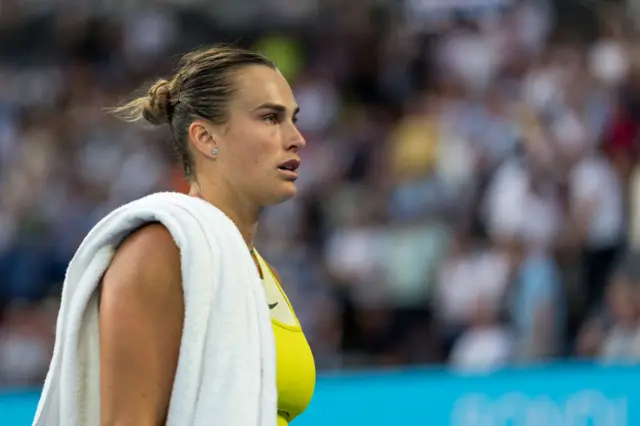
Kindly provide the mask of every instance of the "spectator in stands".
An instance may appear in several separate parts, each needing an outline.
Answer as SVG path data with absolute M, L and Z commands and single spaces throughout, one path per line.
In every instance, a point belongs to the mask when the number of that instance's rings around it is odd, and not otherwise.
M 437 317 L 441 323 L 446 341 L 453 342 L 470 326 L 477 320 L 483 325 L 489 320 L 485 317 L 491 312 L 490 318 L 500 314 L 506 294 L 507 287 L 511 274 L 511 268 L 509 256 L 499 248 L 484 244 L 476 239 L 467 226 L 462 226 L 458 230 L 448 257 L 444 261 L 438 273 L 434 304 Z
M 52 354 L 55 322 L 55 314 L 46 310 L 41 306 L 34 304 L 15 302 L 8 309 L 3 322 L 0 325 L 0 386 L 35 386 L 40 385 L 46 376 L 49 365 L 49 361 Z
M 509 308 L 509 314 L 513 321 L 516 343 L 515 359 L 519 362 L 533 362 L 537 360 L 554 358 L 562 354 L 564 350 L 564 330 L 566 323 L 566 300 L 558 266 L 550 251 L 539 248 L 525 248 L 525 244 L 520 244 L 520 249 L 525 251 L 522 263 L 518 269 L 514 279 Z
M 626 226 L 622 179 L 607 157 L 592 150 L 588 150 L 576 153 L 575 164 L 571 172 L 569 181 L 570 213 L 569 222 L 574 226 L 583 249 L 582 258 L 582 269 L 587 309 L 593 308 L 603 300 L 605 286 L 624 244 Z
M 634 283 L 631 277 L 625 274 L 618 273 L 611 281 L 607 289 L 606 300 L 608 309 L 611 315 L 612 325 L 604 337 L 599 352 L 599 358 L 609 362 L 618 363 L 640 362 L 640 349 L 637 345 L 640 340 L 640 333 L 638 303 L 636 295 L 638 283 Z
M 638 261 L 638 250 L 632 250 L 625 254 L 617 266 L 614 273 L 607 286 L 605 303 L 601 309 L 594 311 L 585 323 L 580 333 L 577 343 L 576 351 L 579 356 L 599 358 L 614 363 L 622 363 L 637 362 L 640 358 L 640 269 Z
M 506 366 L 513 361 L 514 351 L 513 335 L 507 326 L 500 321 L 499 310 L 493 301 L 484 299 L 480 294 L 473 304 L 470 327 L 465 331 L 455 343 L 450 358 L 450 364 L 455 368 L 464 370 L 479 371 L 491 370 Z

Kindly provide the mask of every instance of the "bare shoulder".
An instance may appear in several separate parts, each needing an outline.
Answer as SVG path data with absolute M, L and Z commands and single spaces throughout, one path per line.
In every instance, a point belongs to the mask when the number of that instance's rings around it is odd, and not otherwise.
M 148 316 L 160 311 L 175 311 L 181 309 L 182 295 L 180 252 L 169 231 L 160 223 L 153 223 L 144 226 L 134 232 L 125 239 L 118 248 L 102 280 L 100 309 L 107 315 L 118 315 Z
M 137 287 L 143 287 L 147 284 L 151 284 L 158 291 L 161 283 L 175 283 L 176 279 L 180 280 L 180 252 L 169 231 L 161 223 L 153 223 L 144 226 L 134 232 L 125 239 L 118 248 L 103 279 L 103 287 L 107 284 L 119 285 L 117 283 L 135 282 Z
M 118 248 L 102 280 L 100 309 L 102 317 L 110 317 L 116 320 L 126 317 L 133 320 L 142 317 L 152 317 L 157 315 L 173 313 L 178 316 L 183 308 L 181 275 L 180 252 L 169 231 L 158 222 L 143 226 L 125 239 Z

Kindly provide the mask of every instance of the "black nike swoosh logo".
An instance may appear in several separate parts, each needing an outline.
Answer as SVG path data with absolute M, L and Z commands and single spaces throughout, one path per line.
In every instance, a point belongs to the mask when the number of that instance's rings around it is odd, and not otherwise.
M 276 302 L 272 304 L 268 304 L 270 310 L 275 308 L 278 304 L 278 302 Z

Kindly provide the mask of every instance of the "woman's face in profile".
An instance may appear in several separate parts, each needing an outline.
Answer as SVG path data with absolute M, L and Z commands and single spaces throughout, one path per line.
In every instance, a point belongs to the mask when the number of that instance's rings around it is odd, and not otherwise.
M 243 194 L 262 207 L 286 201 L 296 194 L 295 182 L 298 177 L 300 163 L 298 151 L 305 146 L 305 141 L 295 124 L 297 117 L 298 107 L 289 84 L 279 71 L 263 66 L 250 66 L 238 72 L 236 78 L 237 93 L 229 105 L 229 118 L 218 144 L 219 151 L 217 163 L 223 178 L 239 194 Z

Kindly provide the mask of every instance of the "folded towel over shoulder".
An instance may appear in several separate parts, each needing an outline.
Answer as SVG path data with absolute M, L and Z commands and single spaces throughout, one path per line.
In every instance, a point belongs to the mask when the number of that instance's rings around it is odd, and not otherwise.
M 277 408 L 275 344 L 266 299 L 255 264 L 239 231 L 232 221 L 218 209 L 203 200 L 176 193 L 159 193 L 140 199 L 115 210 L 94 227 L 83 242 L 70 263 L 64 283 L 53 356 L 33 426 L 96 426 L 100 424 L 99 383 L 100 366 L 98 285 L 120 242 L 130 233 L 145 223 L 156 221 L 162 223 L 170 232 L 180 250 L 185 308 L 185 314 L 179 361 L 171 395 L 167 426 L 276 426 Z

